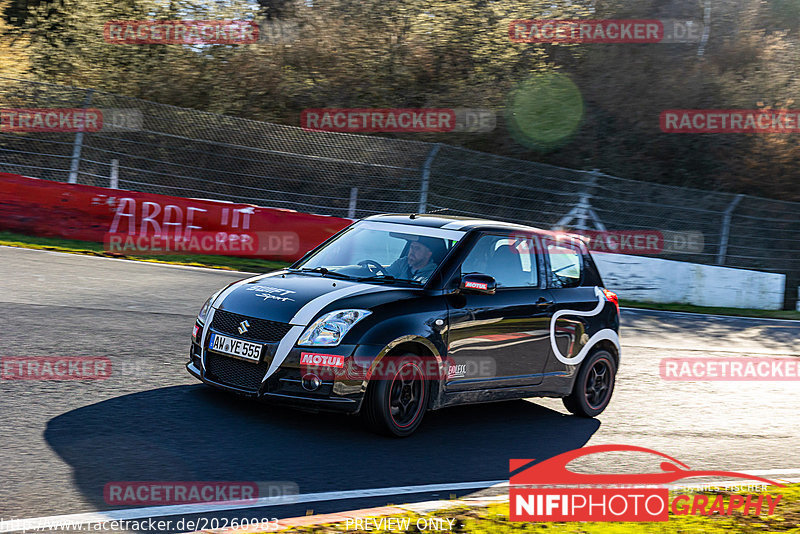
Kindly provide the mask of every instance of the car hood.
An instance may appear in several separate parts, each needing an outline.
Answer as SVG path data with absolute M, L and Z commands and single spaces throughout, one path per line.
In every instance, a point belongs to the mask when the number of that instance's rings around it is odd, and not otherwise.
M 307 325 L 325 308 L 351 297 L 373 294 L 377 297 L 380 293 L 396 295 L 398 290 L 410 291 L 407 287 L 368 284 L 313 275 L 303 275 L 280 271 L 234 283 L 223 291 L 214 302 L 213 308 L 253 317 L 257 317 L 279 322 L 301 325 Z M 386 299 L 375 298 L 375 305 Z

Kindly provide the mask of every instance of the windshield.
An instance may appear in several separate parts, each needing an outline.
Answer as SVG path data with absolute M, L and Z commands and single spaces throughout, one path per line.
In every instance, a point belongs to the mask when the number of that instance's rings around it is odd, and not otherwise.
M 464 232 L 399 224 L 365 221 L 355 224 L 308 258 L 294 267 L 296 270 L 319 273 L 324 276 L 345 277 L 350 279 L 389 283 L 407 283 L 417 285 L 425 284 L 448 253 L 464 234 Z

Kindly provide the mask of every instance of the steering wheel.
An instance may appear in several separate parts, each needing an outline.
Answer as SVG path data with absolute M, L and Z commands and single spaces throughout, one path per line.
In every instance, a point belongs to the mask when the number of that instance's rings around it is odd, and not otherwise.
M 373 260 L 363 260 L 357 263 L 360 266 L 367 267 L 370 272 L 376 274 L 381 274 L 384 276 L 389 276 L 389 274 L 383 266 L 379 263 Z

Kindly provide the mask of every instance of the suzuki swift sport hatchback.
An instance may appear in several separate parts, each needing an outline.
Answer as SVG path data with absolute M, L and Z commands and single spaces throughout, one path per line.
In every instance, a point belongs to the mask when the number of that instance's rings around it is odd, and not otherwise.
M 390 435 L 407 436 L 419 426 L 426 411 L 455 405 L 540 396 L 561 397 L 568 411 L 588 418 L 602 413 L 611 398 L 620 357 L 618 298 L 605 288 L 582 237 L 500 222 L 428 215 L 380 215 L 358 221 L 318 246 L 289 268 L 236 282 L 214 294 L 203 306 L 195 324 L 188 371 L 206 384 L 241 395 L 307 409 L 360 413 L 371 428 Z

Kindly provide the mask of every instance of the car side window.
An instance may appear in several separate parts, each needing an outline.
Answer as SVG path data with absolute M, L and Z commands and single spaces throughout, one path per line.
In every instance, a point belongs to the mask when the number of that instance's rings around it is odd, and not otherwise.
M 535 249 L 530 238 L 526 236 L 508 236 L 484 235 L 475 244 L 461 265 L 461 274 L 474 273 L 486 274 L 495 278 L 498 287 L 538 287 L 538 274 L 536 260 Z
M 547 251 L 549 259 L 551 279 L 552 286 L 556 288 L 565 288 L 576 287 L 580 285 L 582 271 L 580 258 L 581 256 L 580 252 L 571 246 L 553 243 L 547 243 Z

